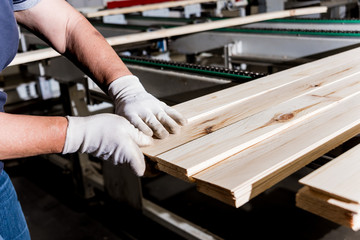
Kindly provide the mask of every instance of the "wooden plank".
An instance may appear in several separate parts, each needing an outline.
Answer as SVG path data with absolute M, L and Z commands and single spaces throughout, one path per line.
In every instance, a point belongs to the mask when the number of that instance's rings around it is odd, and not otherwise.
M 341 101 L 346 99 L 360 92 L 360 73 L 353 75 L 346 75 L 340 78 L 336 82 L 325 87 L 320 87 L 311 91 L 305 95 L 295 98 L 244 119 L 222 129 L 195 140 L 157 156 L 157 161 L 164 165 L 176 170 L 189 177 L 231 156 L 251 146 L 284 130 L 336 105 Z M 260 102 L 271 102 L 272 99 L 263 98 Z M 358 67 L 355 71 L 360 72 L 360 67 Z
M 221 164 L 217 164 L 200 173 L 193 176 L 197 184 L 200 191 L 206 193 L 207 188 L 217 192 L 224 193 L 224 197 L 228 199 L 230 195 L 235 199 L 242 199 L 248 195 L 248 200 L 284 178 L 303 166 L 345 141 L 354 136 L 360 132 L 360 93 L 338 104 L 334 107 L 300 124 L 291 127 L 280 134 L 275 135 L 221 162 Z M 238 207 L 245 202 L 235 202 L 236 206 Z
M 194 33 L 228 27 L 241 25 L 255 22 L 268 20 L 276 18 L 283 18 L 287 17 L 305 15 L 317 13 L 322 13 L 327 11 L 327 7 L 311 7 L 309 8 L 305 8 L 290 10 L 266 13 L 258 14 L 245 17 L 234 18 L 216 21 L 189 25 L 171 28 L 169 29 L 161 29 L 156 31 L 131 34 L 106 38 L 107 42 L 112 46 L 120 45 L 139 42 L 177 36 Z M 25 53 L 16 54 L 16 56 L 9 66 L 41 60 L 58 56 L 61 55 L 49 47 L 48 49 L 37 50 Z
M 348 227 L 357 232 L 360 228 L 360 204 L 352 203 L 337 199 L 330 196 L 317 191 L 313 191 L 310 187 L 305 186 L 299 190 L 296 196 L 296 206 L 300 208 L 310 212 L 334 222 Z
M 360 204 L 360 163 L 359 159 L 360 153 L 360 144 L 351 149 L 325 165 L 308 175 L 300 180 L 300 184 L 301 183 L 323 193 L 341 200 L 355 203 Z
M 155 161 L 155 156 L 195 139 L 215 131 L 280 103 L 309 92 L 321 86 L 325 86 L 332 83 L 345 76 L 357 73 L 360 60 L 352 57 L 360 53 L 360 48 L 356 48 L 342 53 L 280 72 L 263 78 L 226 89 L 174 106 L 174 108 L 183 114 L 188 121 L 188 125 L 182 128 L 181 134 L 171 136 L 165 140 L 156 140 L 154 145 L 142 149 L 145 154 Z M 272 99 L 269 101 L 264 101 L 264 99 Z
M 182 180 L 190 182 L 193 182 L 192 179 L 183 174 L 176 169 L 174 169 L 170 167 L 167 165 L 163 165 L 160 163 L 156 163 L 156 168 L 161 171 L 173 176 Z
M 8 66 L 13 66 L 26 63 L 42 60 L 57 57 L 61 55 L 58 52 L 51 48 L 45 48 L 43 49 L 35 50 L 22 53 L 18 53 L 13 60 Z
M 100 17 L 119 14 L 127 14 L 131 13 L 142 12 L 152 10 L 167 8 L 179 7 L 183 7 L 189 5 L 204 3 L 212 2 L 216 2 L 219 0 L 186 0 L 182 1 L 172 1 L 161 3 L 148 4 L 144 5 L 139 5 L 130 7 L 120 8 L 110 9 L 89 13 L 83 15 L 88 18 Z
M 300 182 L 306 186 L 298 192 L 296 200 L 297 206 L 303 209 L 342 225 L 347 226 L 356 231 L 360 229 L 360 164 L 359 160 L 360 148 L 359 144 L 313 172 L 300 180 Z

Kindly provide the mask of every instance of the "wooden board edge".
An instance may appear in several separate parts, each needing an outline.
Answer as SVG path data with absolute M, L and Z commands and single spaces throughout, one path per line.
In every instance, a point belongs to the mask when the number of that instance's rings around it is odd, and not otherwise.
M 183 180 L 187 182 L 194 183 L 194 179 L 190 177 L 188 177 L 184 174 L 174 169 L 170 168 L 167 166 L 160 163 L 157 163 L 157 168 L 161 171 L 173 176 L 179 179 Z
M 296 195 L 296 206 L 302 209 L 336 223 L 350 228 L 355 231 L 358 231 L 360 228 L 360 219 L 359 212 L 355 212 L 349 209 L 353 209 L 353 203 L 348 203 L 342 202 L 342 207 L 331 202 L 331 197 L 321 193 L 313 190 L 307 186 L 301 188 Z M 334 200 L 340 202 L 340 200 Z M 349 208 L 343 208 L 347 206 Z M 360 205 L 357 206 L 360 208 Z
M 226 204 L 236 208 L 241 207 L 236 205 L 236 200 L 233 196 L 232 194 L 227 193 L 219 191 L 218 190 L 218 189 L 209 188 L 206 186 L 201 186 L 201 184 L 197 183 L 196 184 L 197 190 L 202 193 L 206 195 L 214 198 Z
M 321 189 L 321 187 L 316 184 L 318 178 L 316 177 L 320 174 L 325 174 L 328 170 L 336 168 L 339 164 L 343 163 L 347 163 L 348 166 L 351 163 L 348 163 L 349 158 L 354 159 L 354 155 L 355 156 L 358 156 L 360 152 L 360 144 L 357 144 L 357 145 L 348 150 L 337 157 L 323 166 L 316 170 L 299 180 L 299 184 L 300 183 L 306 186 L 307 186 L 316 191 L 340 200 L 346 202 L 360 204 L 360 201 L 355 199 L 348 196 L 343 196 L 333 191 L 331 192 L 331 188 L 325 189 Z M 335 177 L 335 179 L 338 179 L 334 174 L 329 177 Z M 356 161 L 358 157 L 355 157 Z M 337 180 L 338 183 L 341 180 Z

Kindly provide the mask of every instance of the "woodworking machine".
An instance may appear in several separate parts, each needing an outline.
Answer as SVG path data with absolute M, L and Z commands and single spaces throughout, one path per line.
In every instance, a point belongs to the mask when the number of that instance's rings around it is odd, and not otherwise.
M 171 38 L 159 39 L 114 47 L 132 73 L 138 76 L 146 89 L 155 96 L 171 105 L 177 104 L 206 94 L 249 81 L 283 70 L 359 46 L 360 40 L 360 20 L 356 18 L 329 18 L 329 16 L 310 16 L 303 18 L 278 19 L 235 27 L 220 29 Z M 93 81 L 63 57 L 59 57 L 7 68 L 0 76 L 1 87 L 6 91 L 9 97 L 6 111 L 11 112 L 53 114 L 68 114 L 82 116 L 103 112 L 112 112 L 113 108 L 109 98 L 95 85 Z M 98 190 L 105 191 L 114 199 L 125 202 L 140 210 L 158 222 L 165 222 L 173 228 L 178 224 L 170 221 L 179 216 L 169 213 L 170 218 L 164 219 L 158 213 L 166 210 L 145 199 L 146 184 L 153 184 L 166 174 L 162 174 L 150 179 L 141 180 L 129 173 L 127 169 L 114 167 L 84 154 L 74 154 L 67 158 L 57 155 L 42 156 L 55 164 L 74 173 L 74 178 L 84 198 L 92 198 Z M 181 14 L 177 17 L 147 16 L 140 14 L 124 15 L 120 21 L 115 20 L 109 23 L 100 18 L 90 19 L 91 23 L 106 37 L 117 36 L 179 26 L 223 19 L 225 15 L 230 13 L 244 14 L 245 9 L 242 1 L 224 1 L 228 4 L 219 8 L 219 3 L 202 5 L 206 14 L 196 17 L 188 18 Z M 21 51 L 43 48 L 46 44 L 22 28 L 20 47 Z M 180 227 L 176 231 L 187 238 L 202 239 L 203 229 L 180 218 L 195 232 L 195 236 Z M 298 6 L 306 1 L 281 1 L 281 9 L 290 6 Z M 182 190 L 192 189 L 193 185 L 172 180 L 180 185 Z M 346 1 L 346 4 L 331 6 L 338 12 L 341 6 L 353 5 L 353 1 Z M 321 1 L 307 1 L 316 5 Z M 259 4 L 256 10 L 263 9 L 263 5 Z M 81 9 L 94 6 L 78 6 Z M 213 239 L 218 237 L 207 233 Z M 127 3 L 142 1 L 123 1 Z M 265 5 L 270 9 L 272 5 Z M 264 3 L 271 1 L 258 1 Z

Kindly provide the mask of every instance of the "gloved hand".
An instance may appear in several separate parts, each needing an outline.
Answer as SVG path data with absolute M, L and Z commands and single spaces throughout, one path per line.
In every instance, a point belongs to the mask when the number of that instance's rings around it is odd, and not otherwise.
M 104 160 L 111 160 L 115 164 L 125 164 L 129 165 L 136 175 L 141 176 L 145 173 L 145 165 L 144 156 L 138 147 L 149 146 L 152 142 L 152 138 L 145 135 L 128 122 L 125 118 L 112 114 L 99 114 L 87 117 L 73 117 L 67 116 L 68 122 L 68 126 L 64 148 L 62 153 L 64 154 L 78 152 L 87 153 Z
M 167 137 L 171 133 L 177 133 L 180 129 L 180 125 L 185 125 L 187 121 L 183 117 L 182 115 L 172 108 L 157 99 L 146 91 L 136 76 L 132 75 L 128 75 L 119 78 L 110 84 L 108 90 L 109 96 L 113 99 L 115 106 L 115 113 L 125 117 L 137 128 L 148 136 L 155 136 L 161 139 Z

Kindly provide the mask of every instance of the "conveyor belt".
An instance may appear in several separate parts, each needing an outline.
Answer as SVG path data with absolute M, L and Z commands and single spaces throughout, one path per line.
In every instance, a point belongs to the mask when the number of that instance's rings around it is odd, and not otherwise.
M 143 57 L 138 57 L 120 56 L 125 63 L 132 63 L 156 67 L 163 69 L 173 69 L 175 70 L 191 72 L 209 75 L 225 77 L 230 79 L 234 82 L 244 82 L 262 77 L 267 74 L 261 73 L 257 73 L 245 71 L 237 70 L 231 70 L 226 68 L 200 65 L 186 63 L 170 61 L 158 60 L 154 60 Z
M 219 31 L 230 31 L 234 32 L 239 31 L 239 32 L 260 33 L 283 34 L 290 34 L 313 35 L 329 36 L 352 37 L 358 37 L 360 32 L 360 19 L 327 19 L 305 18 L 290 18 L 288 19 L 277 19 L 251 24 L 245 25 L 240 28 L 226 29 L 222 29 Z
M 307 18 L 290 18 L 288 19 L 276 19 L 247 25 L 239 27 L 235 27 L 212 30 L 218 32 L 228 32 L 232 33 L 236 32 L 241 33 L 270 34 L 312 35 L 346 37 L 360 37 L 360 19 L 329 19 Z M 120 28 L 135 29 L 141 31 L 147 31 L 152 28 L 172 28 L 180 25 L 193 24 L 197 22 L 201 22 L 222 20 L 227 18 L 201 18 L 189 20 L 190 19 L 176 18 L 148 17 L 129 16 L 125 17 L 130 20 L 137 20 L 136 23 L 141 25 L 112 25 L 92 22 L 98 26 L 102 26 Z M 152 25 L 148 25 L 148 22 L 152 22 Z
M 349 23 L 352 24 L 357 23 L 355 24 L 360 24 L 360 19 L 353 18 L 351 19 L 347 19 L 333 18 L 329 19 L 321 18 L 286 18 L 288 19 L 283 18 L 281 19 L 276 19 L 265 21 L 266 22 L 272 23 L 276 22 L 289 23 L 309 23 L 313 24 L 318 23 L 328 24 L 332 23 L 341 24 Z
M 360 31 L 336 31 L 328 30 L 306 29 L 290 29 L 268 28 L 222 28 L 224 29 L 219 29 L 214 31 L 227 32 L 249 33 L 268 34 L 276 34 L 309 35 L 331 36 L 345 37 L 359 37 L 360 35 Z

